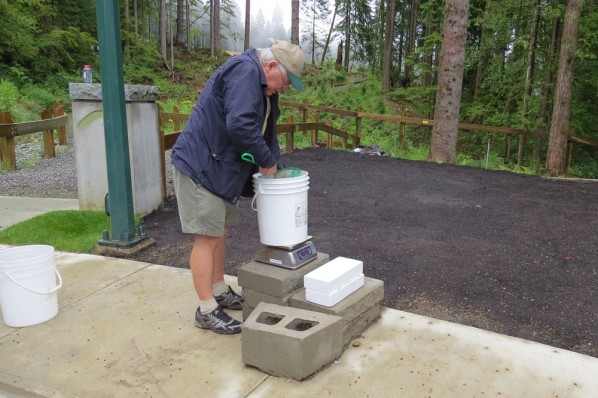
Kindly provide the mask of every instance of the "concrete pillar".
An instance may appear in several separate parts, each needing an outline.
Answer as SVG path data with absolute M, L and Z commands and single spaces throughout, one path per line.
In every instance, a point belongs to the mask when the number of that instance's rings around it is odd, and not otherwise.
M 158 95 L 158 87 L 138 85 L 125 85 L 126 111 L 134 210 L 136 214 L 147 214 L 157 209 L 162 203 L 162 183 L 159 129 L 159 111 L 156 102 Z M 79 206 L 80 210 L 104 210 L 105 206 L 104 200 L 108 190 L 102 97 L 102 89 L 100 84 L 70 83 L 69 94 L 72 100 L 72 117 L 76 154 Z

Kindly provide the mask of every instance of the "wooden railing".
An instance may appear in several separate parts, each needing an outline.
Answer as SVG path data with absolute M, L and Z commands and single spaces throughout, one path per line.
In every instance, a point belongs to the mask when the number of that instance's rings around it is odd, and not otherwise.
M 311 131 L 312 137 L 311 141 L 312 145 L 325 145 L 329 148 L 338 145 L 344 148 L 356 148 L 360 143 L 362 123 L 363 119 L 384 121 L 396 123 L 399 136 L 399 145 L 403 150 L 405 141 L 405 125 L 415 125 L 431 127 L 435 124 L 433 119 L 410 117 L 403 115 L 387 115 L 343 110 L 334 108 L 311 105 L 305 101 L 301 103 L 286 101 L 279 101 L 280 105 L 296 109 L 302 114 L 300 122 L 294 122 L 293 118 L 289 118 L 283 123 L 278 123 L 277 128 L 279 134 L 285 134 L 287 152 L 292 151 L 294 133 Z M 509 162 L 511 155 L 511 141 L 514 136 L 525 139 L 532 137 L 548 138 L 548 132 L 536 130 L 536 131 L 504 127 L 490 126 L 466 123 L 459 123 L 458 128 L 461 130 L 506 135 L 505 146 L 505 162 Z M 160 126 L 162 131 L 167 123 L 172 122 L 174 133 L 165 135 L 166 150 L 171 148 L 175 141 L 182 126 L 190 115 L 180 113 L 176 107 L 172 112 L 166 112 L 160 111 Z M 349 133 L 347 126 L 353 123 L 345 122 L 343 130 L 333 127 L 330 122 L 320 123 L 321 114 L 329 114 L 344 119 L 354 119 L 354 131 Z M 598 141 L 585 139 L 571 134 L 568 138 L 569 145 L 575 142 L 598 150 Z M 319 140 L 319 131 L 328 134 L 327 139 L 323 142 Z M 340 141 L 334 140 L 340 137 Z
M 55 157 L 54 129 L 58 131 L 58 145 L 66 145 L 66 126 L 68 122 L 68 115 L 66 115 L 62 106 L 54 102 L 52 107 L 44 110 L 41 114 L 41 120 L 17 123 L 13 123 L 11 112 L 0 112 L 0 160 L 8 170 L 16 170 L 16 156 L 14 139 L 18 136 L 43 132 L 44 154 L 48 157 Z

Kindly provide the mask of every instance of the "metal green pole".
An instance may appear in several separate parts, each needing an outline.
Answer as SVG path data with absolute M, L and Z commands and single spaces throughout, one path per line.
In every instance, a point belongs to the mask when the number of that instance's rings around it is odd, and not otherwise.
M 135 228 L 133 198 L 131 184 L 131 175 L 123 77 L 119 0 L 98 0 L 96 4 L 102 85 L 102 95 L 108 183 L 108 194 L 106 202 L 107 212 L 110 216 L 112 239 L 105 233 L 99 243 L 103 245 L 128 247 L 139 241 Z

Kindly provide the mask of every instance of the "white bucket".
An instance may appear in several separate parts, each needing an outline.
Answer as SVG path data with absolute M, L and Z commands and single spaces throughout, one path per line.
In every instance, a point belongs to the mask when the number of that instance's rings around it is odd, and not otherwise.
M 58 311 L 57 291 L 62 287 L 62 279 L 56 267 L 54 250 L 52 246 L 42 245 L 31 245 L 0 250 L 0 306 L 4 322 L 9 327 L 24 327 L 38 324 L 51 319 L 57 315 Z
M 273 246 L 291 246 L 305 241 L 309 239 L 307 231 L 308 221 L 308 199 L 309 179 L 307 171 L 302 171 L 298 177 L 276 178 L 260 178 L 261 174 L 259 173 L 253 175 L 255 195 L 252 202 L 253 209 L 257 211 L 260 240 L 262 244 Z

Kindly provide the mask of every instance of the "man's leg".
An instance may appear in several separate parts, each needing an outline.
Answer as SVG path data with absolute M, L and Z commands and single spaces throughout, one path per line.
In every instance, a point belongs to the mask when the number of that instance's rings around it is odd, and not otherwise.
M 202 235 L 195 235 L 195 239 L 190 258 L 190 266 L 193 277 L 194 286 L 198 296 L 201 301 L 207 301 L 213 298 L 212 286 L 216 280 L 223 281 L 224 257 L 224 237 L 214 237 Z

